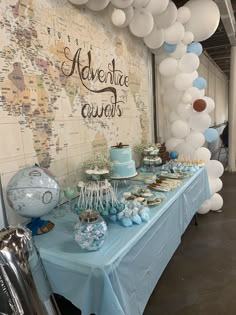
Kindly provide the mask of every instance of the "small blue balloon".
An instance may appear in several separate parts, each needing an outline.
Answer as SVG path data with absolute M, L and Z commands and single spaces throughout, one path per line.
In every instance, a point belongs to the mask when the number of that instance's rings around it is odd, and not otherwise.
M 207 142 L 212 143 L 216 141 L 217 141 L 217 140 L 219 137 L 219 135 L 216 129 L 212 128 L 208 128 L 210 129 L 207 129 L 204 133 L 205 138 Z
M 203 49 L 202 45 L 198 42 L 192 42 L 192 43 L 188 45 L 187 50 L 188 53 L 193 53 L 197 55 L 198 56 L 200 56 L 203 50 Z
M 199 89 L 200 90 L 204 89 L 206 87 L 207 83 L 205 79 L 201 77 L 196 78 L 193 82 L 193 86 Z
M 172 151 L 171 153 L 170 151 L 170 158 L 173 159 L 177 159 L 178 157 L 178 153 L 176 151 Z
M 176 50 L 177 46 L 176 44 L 169 44 L 165 42 L 163 45 L 163 48 L 166 52 L 171 53 L 172 53 Z

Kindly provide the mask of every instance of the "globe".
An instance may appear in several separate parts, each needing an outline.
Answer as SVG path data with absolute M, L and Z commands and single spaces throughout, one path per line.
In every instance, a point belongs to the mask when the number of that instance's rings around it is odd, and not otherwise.
M 8 204 L 9 202 L 10 207 L 14 209 L 18 215 L 29 218 L 37 218 L 48 213 L 58 204 L 59 198 L 60 188 L 58 183 L 53 175 L 49 173 L 46 169 L 41 168 L 37 166 L 25 168 L 16 173 L 11 179 L 7 186 L 7 191 L 6 189 Z

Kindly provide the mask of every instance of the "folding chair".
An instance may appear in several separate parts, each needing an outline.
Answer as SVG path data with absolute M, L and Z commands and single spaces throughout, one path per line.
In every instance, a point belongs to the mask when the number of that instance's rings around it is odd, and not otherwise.
M 223 141 L 221 135 L 220 137 L 221 141 L 221 145 L 219 149 L 218 160 L 220 159 L 221 154 L 222 154 L 224 153 L 226 158 L 226 162 L 227 164 L 228 156 L 228 146 L 225 145 Z

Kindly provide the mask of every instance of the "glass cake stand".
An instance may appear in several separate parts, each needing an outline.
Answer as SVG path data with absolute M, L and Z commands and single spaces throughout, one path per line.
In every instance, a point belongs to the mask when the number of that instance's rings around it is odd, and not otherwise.
M 138 175 L 140 173 L 136 172 L 136 174 L 132 176 L 122 177 L 112 177 L 111 175 L 110 180 L 115 181 L 117 182 L 118 186 L 126 186 L 128 185 L 128 181 L 132 179 Z

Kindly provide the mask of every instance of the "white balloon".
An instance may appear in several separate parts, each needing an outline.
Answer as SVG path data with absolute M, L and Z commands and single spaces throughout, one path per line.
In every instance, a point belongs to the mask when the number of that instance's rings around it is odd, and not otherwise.
M 192 32 L 186 31 L 185 32 L 184 37 L 182 41 L 183 41 L 183 43 L 187 45 L 191 43 L 194 39 L 194 36 Z
M 189 87 L 191 88 L 188 88 L 184 94 L 183 99 L 183 101 L 188 103 L 192 103 L 196 100 L 200 98 L 201 98 L 200 95 L 200 90 L 194 87 Z
M 88 2 L 88 0 L 69 0 L 70 3 L 71 1 L 71 3 L 76 5 L 80 5 L 84 4 Z
M 209 151 L 210 150 L 204 147 L 201 147 L 197 149 L 195 153 L 195 159 L 205 161 L 203 162 L 208 163 L 210 160 L 211 156 L 211 152 Z
M 198 56 L 196 54 L 190 53 L 186 53 L 179 61 L 179 69 L 183 72 L 187 73 L 191 73 L 195 71 L 199 66 L 200 62 Z
M 194 41 L 203 41 L 207 39 L 212 36 L 215 32 L 219 24 L 220 20 L 220 13 L 219 9 L 217 5 L 214 1 L 210 0 L 190 0 L 184 5 L 191 10 L 191 17 L 185 25 L 185 31 L 191 31 L 194 35 Z
M 216 179 L 222 176 L 224 172 L 224 167 L 221 162 L 220 162 L 216 160 L 211 160 L 207 163 L 206 167 L 207 171 L 209 177 L 213 179 Z
M 152 15 L 156 15 L 160 14 L 165 11 L 168 5 L 169 1 L 170 0 L 150 0 L 150 1 L 145 7 Z
M 175 152 L 176 150 L 179 154 L 179 157 L 187 158 L 189 159 L 193 159 L 194 157 L 194 148 L 190 145 L 184 141 L 175 147 Z
M 174 76 L 177 72 L 178 63 L 176 59 L 169 57 L 162 61 L 159 66 L 159 72 L 164 76 Z
M 172 53 L 169 54 L 170 56 L 174 58 L 179 59 L 184 55 L 186 54 L 187 49 L 187 45 L 183 44 L 185 43 L 179 42 L 181 43 L 177 44 L 176 50 Z
M 168 120 L 171 124 L 172 123 L 176 121 L 181 119 L 175 111 L 172 111 L 169 113 Z
M 167 90 L 166 88 L 166 92 L 163 97 L 163 103 L 165 106 L 169 106 L 171 108 L 175 109 L 175 108 L 180 101 L 180 100 L 182 97 L 182 93 L 178 91 L 172 91 L 175 89 Z
M 140 9 L 140 10 L 135 9 L 133 18 L 130 23 L 129 26 L 129 28 L 132 34 L 138 37 L 144 37 L 151 33 L 152 30 L 154 26 L 154 22 L 153 17 L 151 13 L 144 9 Z
M 175 22 L 177 18 L 178 12 L 176 5 L 171 1 L 170 1 L 167 8 L 162 14 L 154 16 L 154 23 L 160 28 L 167 28 L 171 26 Z
M 132 4 L 133 7 L 138 8 L 142 8 L 146 6 L 150 1 L 151 0 L 134 0 Z
M 211 207 L 211 203 L 210 199 L 205 201 L 204 202 L 198 210 L 197 212 L 200 214 L 205 214 L 209 212 Z
M 111 18 L 112 22 L 115 26 L 120 26 L 124 24 L 126 19 L 126 16 L 123 10 L 119 9 L 115 9 L 112 14 Z
M 211 123 L 211 118 L 207 113 L 203 112 L 204 113 L 193 112 L 192 116 L 190 118 L 189 123 L 192 130 L 203 132 L 210 127 Z
M 223 198 L 217 193 L 215 193 L 211 198 L 210 200 L 211 204 L 210 209 L 213 211 L 217 211 L 221 209 L 223 205 Z
M 186 137 L 189 134 L 190 130 L 188 123 L 182 120 L 178 120 L 173 123 L 172 122 L 171 128 L 171 132 L 174 137 L 179 138 L 181 139 Z
M 209 182 L 209 184 L 211 196 L 222 189 L 223 185 L 222 180 L 219 178 L 216 179 L 212 178 L 208 178 Z
M 178 104 L 177 108 L 177 112 L 180 117 L 184 119 L 188 119 L 192 114 L 193 110 L 192 111 L 192 106 L 189 104 L 182 103 Z
M 126 8 L 128 7 L 132 4 L 133 0 L 111 0 L 111 2 L 114 6 L 118 8 L 123 8 L 121 9 Z
M 125 22 L 121 25 L 116 27 L 122 28 L 128 26 L 132 18 L 133 18 L 134 12 L 133 6 L 130 6 L 121 10 L 125 13 Z M 116 8 L 117 7 L 113 6 L 110 2 L 109 8 L 108 6 L 109 10 L 109 13 L 108 13 L 111 17 L 113 13 Z
M 181 73 L 177 75 L 175 79 L 174 85 L 177 90 L 182 91 L 183 91 L 187 89 L 192 86 L 192 79 L 190 74 L 185 73 Z
M 100 1 L 94 0 L 88 0 L 88 1 L 85 5 L 91 10 L 95 11 L 99 11 L 105 9 L 109 3 L 111 1 L 109 0 L 98 0 Z
M 178 22 L 175 22 L 174 24 L 164 30 L 165 36 L 165 42 L 169 44 L 178 44 L 183 39 L 185 32 L 184 28 L 182 24 Z
M 167 149 L 167 151 L 169 151 L 170 152 L 175 150 L 176 146 L 183 142 L 185 140 L 181 139 L 173 138 L 169 138 L 166 142 L 165 144 Z
M 211 113 L 215 108 L 215 103 L 213 99 L 209 97 L 204 96 L 202 99 L 206 101 L 207 105 L 206 110 L 205 108 L 204 112 Z
M 178 12 L 177 21 L 181 23 L 182 24 L 184 24 L 189 21 L 189 20 L 191 16 L 191 12 L 189 8 L 184 6 L 182 8 L 181 6 L 178 10 Z
M 164 33 L 163 29 L 157 29 L 154 25 L 152 32 L 148 35 L 145 38 L 144 36 L 144 41 L 147 46 L 148 47 L 152 49 L 157 49 L 163 45 L 164 41 Z
M 196 149 L 197 149 L 204 145 L 205 141 L 205 138 L 203 134 L 199 132 L 195 131 L 191 131 L 189 135 L 186 138 L 186 142 L 190 145 L 194 147 Z

